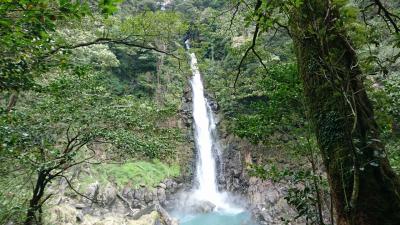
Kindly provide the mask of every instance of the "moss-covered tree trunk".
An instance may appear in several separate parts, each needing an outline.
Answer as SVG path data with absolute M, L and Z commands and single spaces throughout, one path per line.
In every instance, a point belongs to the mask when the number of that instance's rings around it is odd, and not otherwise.
M 383 144 L 379 139 L 378 129 L 375 121 L 372 107 L 364 87 L 362 73 L 359 67 L 356 54 L 339 18 L 339 11 L 329 0 L 304 0 L 301 6 L 293 10 L 290 21 L 290 27 L 298 60 L 299 72 L 303 81 L 305 94 L 310 117 L 315 129 L 318 142 L 328 174 L 330 184 L 337 216 L 337 224 L 342 225 L 356 224 L 361 225 L 400 225 L 400 183 L 398 178 L 391 168 L 387 159 Z

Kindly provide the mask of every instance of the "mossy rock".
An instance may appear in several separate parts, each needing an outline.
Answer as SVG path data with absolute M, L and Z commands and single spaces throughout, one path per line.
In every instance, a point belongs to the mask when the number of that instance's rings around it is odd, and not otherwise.
M 47 211 L 45 216 L 44 219 L 44 224 L 47 225 L 52 225 L 56 224 L 63 225 L 76 224 L 77 210 L 73 207 L 69 205 L 64 204 L 62 205 L 58 205 L 51 208 Z
M 160 221 L 160 216 L 158 212 L 154 211 L 149 214 L 144 215 L 137 220 L 132 220 L 127 223 L 127 225 L 153 225 L 158 224 L 159 219 Z

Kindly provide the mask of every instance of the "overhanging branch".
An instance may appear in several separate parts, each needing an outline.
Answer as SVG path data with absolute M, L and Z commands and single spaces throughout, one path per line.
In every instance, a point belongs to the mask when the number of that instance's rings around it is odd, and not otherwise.
M 131 41 L 124 39 L 115 39 L 107 38 L 101 37 L 103 38 L 98 38 L 92 41 L 88 42 L 81 43 L 74 45 L 68 45 L 60 46 L 47 53 L 44 58 L 48 57 L 62 50 L 67 49 L 76 49 L 81 47 L 85 47 L 93 45 L 104 44 L 116 44 L 139 48 L 153 51 L 171 56 L 179 60 L 182 59 L 170 52 L 165 51 L 149 45 L 141 44 Z
M 400 28 L 398 24 L 399 19 L 400 21 L 400 16 L 394 14 L 389 11 L 383 4 L 380 0 L 373 0 L 373 1 L 378 8 L 378 14 L 388 23 L 392 26 L 397 34 L 399 34 L 400 32 Z M 381 14 L 381 12 L 382 10 L 383 14 Z
M 255 48 L 258 35 L 260 31 L 260 23 L 261 16 L 259 16 L 256 22 L 255 30 L 253 35 L 252 42 L 250 46 L 246 51 L 239 64 L 237 69 L 237 73 L 235 79 L 233 87 L 235 89 L 239 77 L 241 73 L 241 68 L 243 65 L 244 61 L 248 55 L 250 51 L 252 51 L 259 61 L 266 71 L 267 71 L 267 67 L 266 66 L 263 62 L 262 59 L 256 51 Z M 255 11 L 256 13 L 261 6 L 262 2 L 261 0 L 258 0 L 255 7 Z

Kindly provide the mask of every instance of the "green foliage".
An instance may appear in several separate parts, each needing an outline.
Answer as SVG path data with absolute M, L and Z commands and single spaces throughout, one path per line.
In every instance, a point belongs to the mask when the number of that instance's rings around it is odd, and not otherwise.
M 26 1 L 15 0 L 11 1 L 2 1 L 0 4 L 0 63 L 0 89 L 30 89 L 34 83 L 33 79 L 41 73 L 45 71 L 50 66 L 47 61 L 49 54 L 54 48 L 55 43 L 59 42 L 52 37 L 52 32 L 56 31 L 59 24 L 67 20 L 71 21 L 79 21 L 83 16 L 92 14 L 87 1 L 77 1 L 61 0 L 57 1 L 41 0 L 28 0 Z M 101 6 L 104 10 L 115 6 L 115 1 L 103 1 Z M 103 12 L 110 13 L 110 9 Z
M 216 95 L 229 122 L 228 130 L 232 133 L 249 140 L 254 143 L 265 142 L 270 142 L 269 136 L 278 133 L 284 134 L 294 129 L 303 127 L 305 117 L 303 108 L 301 84 L 297 74 L 296 65 L 292 63 L 284 63 L 280 64 L 270 64 L 266 75 L 263 70 L 259 70 L 248 72 L 241 77 L 240 84 L 236 91 L 234 98 L 231 97 L 232 89 L 220 86 L 225 84 L 216 82 L 216 78 L 212 77 L 209 83 L 212 89 L 217 91 Z
M 121 150 L 133 153 L 139 153 L 149 157 L 162 156 L 168 155 L 171 148 L 166 142 L 171 137 L 177 138 L 177 131 L 158 129 L 156 124 L 171 113 L 171 109 L 161 109 L 151 101 L 143 100 L 138 100 L 133 96 L 126 95 L 118 96 L 114 84 L 119 81 L 109 75 L 91 71 L 82 75 L 66 74 L 62 75 L 42 88 L 40 93 L 33 93 L 29 102 L 21 106 L 21 110 L 16 110 L 12 115 L 3 115 L 2 119 L 4 124 L 1 128 L 2 139 L 8 150 L 17 149 L 27 151 L 26 147 L 33 148 L 43 148 L 47 145 L 56 145 L 69 131 L 71 136 L 74 132 L 79 132 L 83 135 L 95 139 L 104 138 L 113 142 Z M 154 138 L 156 133 L 159 138 Z M 45 146 L 40 147 L 43 143 Z
M 101 184 L 105 184 L 110 181 L 114 183 L 119 187 L 123 187 L 129 185 L 136 188 L 141 185 L 145 185 L 149 187 L 155 186 L 165 179 L 179 176 L 180 172 L 179 166 L 174 164 L 172 165 L 168 165 L 156 160 L 152 162 L 144 161 L 140 161 L 128 162 L 121 164 L 106 164 L 95 166 L 92 169 L 91 174 L 80 178 L 81 183 L 85 186 L 85 184 L 89 184 L 97 181 Z
M 124 1 L 122 0 L 100 0 L 99 3 L 98 3 L 102 13 L 107 15 L 115 13 L 118 9 L 118 4 Z
M 5 165 L 13 165 L 9 167 L 1 167 L 0 171 L 3 176 L 2 184 L 6 184 L 12 181 L 14 186 L 35 182 L 35 177 L 18 175 L 19 174 L 34 174 L 39 171 L 55 168 L 54 173 L 58 173 L 64 169 L 57 167 L 61 159 L 66 159 L 66 168 L 88 160 L 97 160 L 94 153 L 100 151 L 107 158 L 117 159 L 122 158 L 136 158 L 149 159 L 156 158 L 173 160 L 175 148 L 183 138 L 180 130 L 176 128 L 163 128 L 158 125 L 171 116 L 175 112 L 175 108 L 161 107 L 149 99 L 139 99 L 122 91 L 129 88 L 110 74 L 94 71 L 89 68 L 78 67 L 49 77 L 39 90 L 26 93 L 24 97 L 26 100 L 20 101 L 17 107 L 10 113 L 2 113 L 0 117 L 0 139 L 2 144 L 0 148 L 0 164 Z M 7 215 L 14 209 L 20 209 L 26 207 L 22 205 L 14 205 L 25 202 L 31 188 L 28 184 L 28 189 L 15 197 L 22 201 L 2 202 L 10 211 L 5 214 Z M 72 144 L 75 148 L 68 150 L 69 140 L 77 138 Z M 9 189 L 1 189 L 1 195 L 6 195 Z M 24 179 L 18 181 L 13 178 L 17 175 Z M 161 168 L 160 164 L 155 168 Z M 18 215 L 21 219 L 25 217 Z
M 52 180 L 68 174 L 68 168 L 90 161 L 98 162 L 130 159 L 175 161 L 176 146 L 184 140 L 181 131 L 176 125 L 170 125 L 171 117 L 175 116 L 180 101 L 175 97 L 183 92 L 184 77 L 177 64 L 177 60 L 172 60 L 161 54 L 155 54 L 151 49 L 168 52 L 172 52 L 180 47 L 173 41 L 185 31 L 186 27 L 178 13 L 168 12 L 154 12 L 142 14 L 124 15 L 116 13 L 120 0 L 87 1 L 67 1 L 30 0 L 26 1 L 4 1 L 0 3 L 0 86 L 2 99 L 0 110 L 0 159 L 1 167 L 0 192 L 1 202 L 0 223 L 19 222 L 24 221 L 27 210 L 40 210 L 44 201 L 47 187 Z M 127 179 L 140 179 L 127 175 L 136 171 L 138 175 L 143 174 L 147 183 L 156 182 L 164 177 L 179 175 L 179 167 L 166 165 L 156 161 L 150 165 L 143 162 L 136 164 L 131 163 L 119 168 L 108 167 L 100 173 L 112 172 L 116 177 L 119 184 L 126 183 Z M 18 104 L 14 107 L 6 108 L 8 102 L 3 101 L 11 94 L 18 94 Z M 118 74 L 117 66 L 132 67 L 133 74 Z M 122 60 L 121 55 L 133 55 L 136 61 Z M 15 192 L 8 187 L 19 187 L 22 192 Z M 43 195 L 35 190 L 45 190 Z M 30 200 L 37 197 L 35 204 Z M 144 168 L 147 174 L 138 168 Z M 138 51 L 141 47 L 146 51 Z M 145 91 L 139 91 L 143 86 Z
M 0 174 L 0 222 L 4 223 L 7 221 L 18 221 L 22 220 L 21 215 L 25 214 L 27 208 L 26 201 L 28 199 L 31 197 L 31 190 L 28 183 L 26 182 L 31 174 L 24 171 L 15 172 L 11 175 L 8 173 L 4 173 L 4 169 L 1 169 Z M 6 167 L 15 168 L 16 170 L 20 169 L 14 167 L 15 165 L 8 163 L 4 163 L 2 160 L 1 167 Z
M 296 68 L 294 64 L 281 64 L 271 66 L 268 70 L 268 75 L 258 80 L 252 79 L 258 85 L 248 86 L 248 90 L 254 89 L 254 92 L 247 95 L 237 96 L 235 106 L 239 108 L 239 114 L 233 118 L 234 122 L 232 131 L 240 137 L 249 139 L 253 142 L 265 141 L 265 138 L 277 131 L 286 132 L 295 128 L 294 126 L 301 126 L 304 122 L 304 114 L 302 102 L 302 94 L 300 82 L 298 78 Z M 257 93 L 257 88 L 265 91 Z M 247 86 L 243 86 L 239 88 L 242 90 Z
M 387 151 L 389 158 L 390 164 L 397 174 L 400 174 L 400 142 L 398 138 L 397 138 L 393 140 L 388 140 L 386 146 Z
M 105 22 L 105 24 L 109 30 L 110 37 L 123 38 L 127 38 L 134 37 L 134 40 L 138 43 L 142 42 L 144 43 L 157 42 L 158 45 L 164 42 L 168 43 L 172 43 L 176 41 L 174 38 L 180 37 L 186 31 L 187 27 L 186 23 L 182 19 L 182 15 L 175 12 L 157 11 L 155 12 L 148 12 L 137 15 L 122 16 L 118 15 L 108 18 Z
M 388 155 L 389 160 L 392 167 L 399 175 L 400 173 L 400 130 L 399 126 L 400 116 L 400 80 L 396 74 L 393 74 L 389 77 L 384 79 L 380 87 L 372 87 L 368 90 L 373 101 L 375 108 L 376 119 L 384 140 L 386 143 L 386 151 Z
M 119 14 L 126 15 L 142 14 L 144 11 L 156 11 L 161 8 L 160 7 L 162 1 L 160 0 L 126 0 L 121 4 L 121 8 Z

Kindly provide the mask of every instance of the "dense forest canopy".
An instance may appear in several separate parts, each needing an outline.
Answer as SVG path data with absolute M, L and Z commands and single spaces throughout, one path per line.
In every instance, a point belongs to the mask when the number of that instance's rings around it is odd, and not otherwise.
M 124 0 L 79 1 L 67 0 L 1 0 L 0 8 L 0 224 L 44 224 L 56 196 L 57 183 L 65 179 L 70 192 L 80 195 L 91 178 L 78 176 L 75 171 L 81 170 L 93 175 L 106 182 L 112 177 L 115 184 L 122 189 L 134 180 L 143 185 L 155 185 L 167 176 L 184 176 L 190 166 L 188 156 L 184 150 L 194 133 L 182 126 L 183 103 L 191 74 L 184 42 L 190 39 L 191 51 L 197 55 L 208 98 L 217 103 L 220 132 L 246 142 L 254 157 L 245 168 L 252 177 L 288 184 L 286 202 L 298 212 L 296 218 L 282 218 L 283 224 L 303 219 L 308 224 L 378 224 L 393 225 L 400 224 L 400 179 L 400 3 L 394 0 L 234 0 L 228 1 L 206 0 Z M 122 172 L 124 168 L 131 172 L 139 168 L 146 168 L 136 178 Z M 157 176 L 149 177 L 155 171 L 160 171 Z

